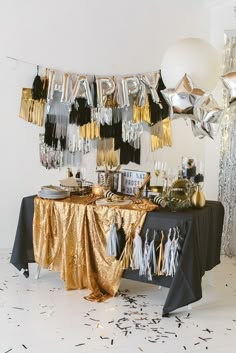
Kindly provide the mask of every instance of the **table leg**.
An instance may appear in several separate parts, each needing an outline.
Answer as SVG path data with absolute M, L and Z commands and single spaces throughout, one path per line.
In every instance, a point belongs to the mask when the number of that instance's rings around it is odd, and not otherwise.
M 40 275 L 41 269 L 40 265 L 38 265 L 37 268 L 36 272 L 35 279 L 38 280 Z

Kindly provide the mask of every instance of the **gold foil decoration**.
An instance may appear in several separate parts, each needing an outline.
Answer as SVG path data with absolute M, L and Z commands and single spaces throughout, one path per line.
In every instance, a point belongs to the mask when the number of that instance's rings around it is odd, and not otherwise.
M 116 215 L 119 220 L 123 219 L 123 228 L 127 237 L 127 242 L 120 261 L 106 255 L 106 248 L 110 230 L 111 221 L 114 214 L 114 207 L 104 206 L 95 206 L 91 204 L 95 197 L 88 196 L 86 197 L 73 197 L 62 200 L 49 200 L 36 197 L 34 203 L 33 236 L 34 254 L 35 260 L 41 267 L 60 272 L 60 276 L 65 282 L 67 290 L 88 288 L 92 292 L 86 299 L 94 301 L 103 301 L 109 297 L 116 294 L 119 286 L 123 268 L 128 266 L 132 243 L 133 231 L 137 226 L 142 227 L 148 209 L 153 209 L 153 205 L 146 204 L 146 208 L 141 208 L 123 207 L 115 208 Z
M 167 118 L 163 120 L 162 119 L 163 137 L 156 136 L 152 134 L 152 126 L 151 129 L 151 147 L 152 151 L 157 150 L 155 149 L 161 148 L 165 146 L 167 146 L 171 147 L 172 145 L 172 138 L 171 123 L 169 118 Z
M 133 108 L 133 122 L 137 123 L 143 121 L 149 123 L 147 124 L 151 124 L 150 115 L 150 111 L 148 98 L 146 98 L 145 105 L 142 107 L 138 106 L 138 98 L 136 97 L 134 97 Z
M 100 137 L 100 129 L 96 122 L 91 122 L 79 127 L 81 128 L 79 129 L 80 133 L 80 138 L 89 139 L 95 139 Z
M 28 88 L 23 88 L 22 91 L 21 103 L 19 117 L 27 121 L 28 122 L 35 124 L 39 126 L 43 126 L 44 120 L 45 107 L 45 103 L 43 101 L 33 100 L 32 97 L 32 89 Z
M 118 165 L 119 163 L 118 159 L 119 159 L 118 151 L 115 151 L 114 148 L 114 139 L 112 138 L 106 138 L 98 140 L 97 151 L 97 166 L 108 166 L 112 168 L 113 167 Z

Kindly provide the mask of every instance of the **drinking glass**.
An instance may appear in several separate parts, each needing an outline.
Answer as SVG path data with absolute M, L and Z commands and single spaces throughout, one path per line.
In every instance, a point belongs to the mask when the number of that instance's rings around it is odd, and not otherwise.
M 80 170 L 80 174 L 82 182 L 85 182 L 86 180 L 86 168 L 84 167 L 83 166 Z
M 156 176 L 157 177 L 158 177 L 161 171 L 161 161 L 157 160 L 155 160 L 154 163 L 154 172 Z
M 169 167 L 167 170 L 167 177 L 169 181 L 169 182 L 170 187 L 173 183 L 173 182 L 177 177 L 177 168 L 173 167 Z

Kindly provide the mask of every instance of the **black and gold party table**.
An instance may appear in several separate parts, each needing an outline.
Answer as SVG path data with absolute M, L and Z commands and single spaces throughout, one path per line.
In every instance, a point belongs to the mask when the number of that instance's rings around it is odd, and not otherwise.
M 202 295 L 201 279 L 205 272 L 210 270 L 220 263 L 220 256 L 224 209 L 220 202 L 208 201 L 203 209 L 188 209 L 183 211 L 173 212 L 167 209 L 155 210 L 149 203 L 143 203 L 120 207 L 97 206 L 86 198 L 74 197 L 63 200 L 47 200 L 32 196 L 23 198 L 21 206 L 16 234 L 10 262 L 27 277 L 29 276 L 28 264 L 36 261 L 41 267 L 60 272 L 61 278 L 65 281 L 67 289 L 76 289 L 89 288 L 91 293 L 86 299 L 91 300 L 102 301 L 111 296 L 115 295 L 119 287 L 121 276 L 128 279 L 156 284 L 170 288 L 163 309 L 163 316 L 167 315 L 174 310 L 201 299 Z M 138 271 L 127 268 L 129 262 L 130 250 L 132 246 L 133 232 L 138 225 L 142 227 L 141 236 L 144 237 L 147 229 L 154 230 L 166 230 L 178 226 L 184 236 L 184 240 L 179 263 L 174 277 L 153 275 L 151 282 L 145 276 L 139 276 Z M 125 256 L 119 261 L 106 255 L 106 245 L 111 223 L 115 216 L 118 223 L 122 220 L 124 229 L 127 239 Z

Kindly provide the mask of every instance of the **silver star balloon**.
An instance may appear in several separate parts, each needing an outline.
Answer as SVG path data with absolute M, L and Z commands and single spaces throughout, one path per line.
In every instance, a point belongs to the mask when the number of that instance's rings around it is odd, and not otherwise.
M 236 101 L 236 72 L 234 71 L 235 72 L 230 72 L 222 76 L 221 78 L 224 85 L 227 90 L 228 96 L 228 101 L 230 105 Z
M 190 77 L 186 73 L 175 89 L 166 89 L 161 91 L 164 97 L 170 108 L 170 117 L 173 118 L 173 115 L 176 114 L 182 115 L 183 114 L 193 114 L 193 110 L 195 105 L 201 97 L 206 94 L 205 90 L 198 88 L 194 87 L 194 85 Z
M 195 118 L 191 120 L 192 129 L 194 136 L 199 136 L 197 137 L 202 138 L 208 136 L 213 139 L 216 134 L 218 130 L 222 115 L 223 109 L 221 109 L 216 101 L 212 95 L 205 95 L 195 104 L 193 112 Z

